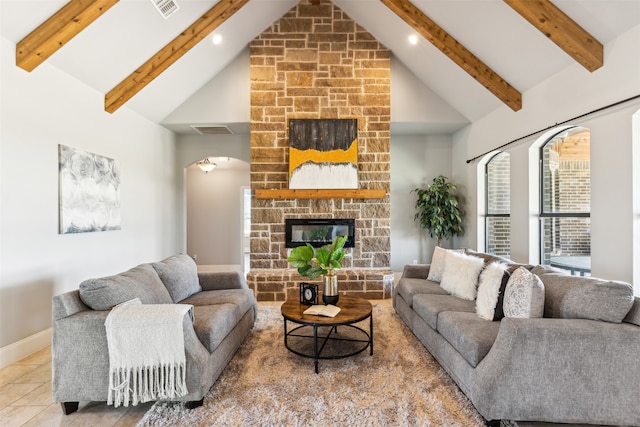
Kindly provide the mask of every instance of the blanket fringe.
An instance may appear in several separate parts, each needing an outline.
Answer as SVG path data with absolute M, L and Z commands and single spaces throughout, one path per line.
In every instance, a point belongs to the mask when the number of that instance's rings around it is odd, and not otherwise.
M 117 407 L 121 405 L 126 407 L 130 404 L 135 405 L 153 400 L 169 400 L 178 398 L 188 394 L 186 383 L 186 362 L 176 364 L 165 364 L 158 366 L 151 366 L 111 369 L 109 375 L 109 387 L 107 404 Z

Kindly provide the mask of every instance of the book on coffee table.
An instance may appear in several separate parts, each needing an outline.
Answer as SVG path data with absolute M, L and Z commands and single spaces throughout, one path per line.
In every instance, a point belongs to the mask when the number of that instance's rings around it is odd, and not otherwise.
M 342 310 L 338 307 L 333 305 L 313 305 L 305 310 L 302 314 L 312 315 L 316 315 L 328 317 L 334 317 Z

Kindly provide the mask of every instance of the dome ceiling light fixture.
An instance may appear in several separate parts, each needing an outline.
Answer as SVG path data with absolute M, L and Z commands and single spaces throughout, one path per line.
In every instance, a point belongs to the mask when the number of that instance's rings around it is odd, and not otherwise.
M 208 157 L 201 160 L 196 163 L 196 164 L 203 172 L 207 173 L 213 170 L 218 165 L 215 163 L 210 162 Z

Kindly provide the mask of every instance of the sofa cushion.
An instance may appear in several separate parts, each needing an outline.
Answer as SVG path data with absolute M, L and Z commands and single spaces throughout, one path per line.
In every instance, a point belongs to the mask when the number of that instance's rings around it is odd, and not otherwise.
M 640 326 L 640 298 L 636 297 L 632 306 L 625 318 L 623 320 L 624 322 L 629 323 L 636 324 L 634 325 Z
M 475 300 L 477 292 L 477 288 L 479 275 L 484 266 L 484 261 L 480 258 L 461 253 L 451 252 L 447 252 L 445 259 L 445 265 L 440 286 L 452 295 L 468 300 Z
M 530 271 L 540 277 L 541 276 L 545 274 L 555 273 L 557 274 L 566 275 L 564 276 L 569 275 L 569 271 L 558 268 L 545 265 L 535 265 Z
M 540 276 L 545 286 L 546 295 L 544 312 L 545 317 L 566 318 L 578 318 L 620 323 L 628 313 L 634 303 L 633 289 L 629 283 L 617 281 L 611 281 L 590 277 L 585 277 L 554 273 L 548 273 Z
M 507 269 L 509 273 L 513 273 L 516 269 L 522 266 L 530 270 L 535 266 L 528 264 L 517 263 L 507 258 L 501 257 L 496 255 L 479 252 L 477 252 L 471 249 L 466 249 L 465 252 L 466 254 L 478 257 L 483 259 L 486 266 L 494 262 L 498 261 L 504 263 L 508 265 Z
M 198 306 L 194 306 L 195 320 L 193 324 L 194 329 L 197 336 L 200 341 L 209 352 L 212 353 L 237 324 L 245 313 L 235 304 L 228 303 L 226 304 L 219 304 Z
M 154 304 L 173 303 L 171 297 L 154 269 L 148 264 L 142 264 L 122 273 L 116 275 L 85 280 L 79 286 L 80 299 L 88 306 L 94 310 L 109 310 L 116 305 L 138 297 L 143 304 Z
M 179 254 L 151 264 L 164 284 L 172 298 L 173 302 L 177 303 L 194 294 L 202 290 L 198 279 L 197 266 L 194 261 L 190 256 L 183 254 Z
M 471 366 L 475 368 L 490 350 L 497 337 L 500 325 L 499 321 L 489 322 L 479 318 L 475 313 L 452 311 L 447 311 L 439 314 L 438 319 L 438 330 L 443 337 L 456 349 Z
M 476 304 L 476 312 L 478 316 L 486 320 L 499 320 L 504 317 L 503 306 L 504 293 L 511 274 L 507 271 L 508 265 L 499 261 L 495 261 L 488 265 L 480 274 Z
M 450 252 L 458 253 L 462 253 L 464 249 L 446 249 L 436 246 L 433 253 L 429 271 L 427 279 L 436 282 L 440 282 L 444 271 L 445 262 L 446 258 L 446 254 Z
M 433 329 L 438 331 L 438 316 L 441 312 L 448 311 L 474 312 L 475 306 L 474 302 L 449 295 L 435 295 L 419 294 L 413 296 L 413 310 Z
M 510 261 L 506 259 L 495 255 L 479 252 L 477 252 L 471 249 L 465 249 L 464 253 L 468 255 L 473 256 L 479 258 L 481 258 L 486 265 L 490 264 L 497 261 L 504 262 L 508 262 Z
M 539 277 L 532 273 L 524 267 L 520 267 L 511 274 L 506 286 L 503 307 L 505 317 L 534 318 L 539 317 L 543 317 L 544 310 L 545 292 L 544 286 Z
M 253 306 L 255 305 L 255 301 L 252 289 L 224 289 L 226 290 L 203 291 L 193 295 L 182 301 L 185 304 L 191 304 L 196 307 L 201 306 L 221 304 L 233 304 L 239 307 L 239 310 L 242 316 Z
M 413 306 L 413 296 L 419 294 L 431 294 L 448 295 L 448 293 L 440 287 L 438 283 L 423 279 L 401 278 L 395 288 L 397 292 L 405 301 L 409 306 Z

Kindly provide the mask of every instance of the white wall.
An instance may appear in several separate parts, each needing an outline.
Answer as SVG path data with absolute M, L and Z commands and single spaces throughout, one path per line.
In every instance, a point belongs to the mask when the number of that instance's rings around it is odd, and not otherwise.
M 523 109 L 516 113 L 504 107 L 454 134 L 453 162 L 452 167 L 454 179 L 466 182 L 470 204 L 476 205 L 476 162 L 465 163 L 469 159 L 522 136 L 640 93 L 640 55 L 629 54 L 638 51 L 637 42 L 640 38 L 640 25 L 605 46 L 605 66 L 593 73 L 587 72 L 577 63 L 523 94 Z M 592 275 L 633 282 L 632 235 L 633 211 L 632 160 L 632 114 L 639 109 L 640 102 L 636 101 L 569 123 L 591 128 L 592 214 L 591 220 L 592 244 Z M 511 154 L 512 258 L 519 261 L 538 262 L 538 254 L 532 248 L 527 229 L 530 223 L 530 212 L 535 211 L 531 190 L 536 184 L 529 186 L 528 148 L 537 138 L 532 137 L 506 149 Z M 475 247 L 477 232 L 475 217 L 467 220 L 467 227 L 476 229 L 457 241 L 457 245 Z M 639 285 L 635 283 L 635 293 L 640 294 Z
M 640 260 L 640 109 L 633 114 L 632 136 L 633 140 L 632 146 L 633 178 L 633 240 L 634 244 L 632 254 L 632 260 Z M 637 284 L 640 283 L 640 262 L 633 262 L 633 282 Z M 635 294 L 640 296 L 640 286 L 635 286 Z
M 11 363 L 15 357 L 25 356 L 20 352 L 37 350 L 29 339 L 35 334 L 39 336 L 51 326 L 51 299 L 53 295 L 77 288 L 83 279 L 118 273 L 143 262 L 158 260 L 177 251 L 175 169 L 166 166 L 174 164 L 174 137 L 172 133 L 123 107 L 113 115 L 103 112 L 103 96 L 45 62 L 29 74 L 15 65 L 15 45 L 2 37 L 1 41 L 0 181 L 0 366 Z M 121 172 L 121 230 L 116 231 L 62 235 L 58 234 L 58 143 L 108 157 L 119 161 Z
M 406 264 L 430 262 L 436 240 L 429 237 L 428 232 L 420 228 L 418 223 L 414 221 L 416 193 L 411 191 L 417 188 L 423 188 L 430 184 L 434 178 L 441 174 L 450 177 L 451 171 L 451 137 L 446 135 L 440 136 L 415 135 L 417 136 L 392 136 L 391 143 L 391 269 L 399 273 Z M 450 242 L 443 242 L 443 246 L 450 247 Z
M 162 124 L 188 123 L 196 125 L 202 124 L 241 123 L 248 123 L 250 114 L 250 58 L 249 49 L 247 48 L 223 70 L 165 118 L 162 120 Z
M 242 263 L 243 238 L 242 240 L 243 207 L 242 187 L 250 186 L 249 164 L 247 162 L 244 167 L 227 168 L 219 167 L 206 174 L 196 166 L 187 167 L 187 252 L 192 256 L 197 255 L 197 265 L 234 265 L 240 267 Z
M 454 131 L 469 123 L 469 121 L 433 91 L 422 83 L 404 64 L 392 57 L 391 64 L 391 125 L 392 133 L 397 127 L 420 129 L 420 133 L 439 134 L 450 134 Z
M 250 159 L 250 147 L 249 134 L 245 135 L 179 135 L 176 147 L 176 159 L 175 163 L 176 173 L 176 185 L 178 189 L 178 211 L 177 215 L 178 233 L 178 247 L 181 252 L 187 252 L 187 193 L 186 168 L 205 157 L 229 157 L 249 163 Z M 222 251 L 226 242 L 218 242 L 215 251 Z M 245 170 L 244 172 L 249 180 L 249 172 Z M 198 264 L 203 264 L 202 259 L 198 258 Z M 240 236 L 240 228 L 235 235 Z M 202 256 L 202 253 L 195 253 Z

